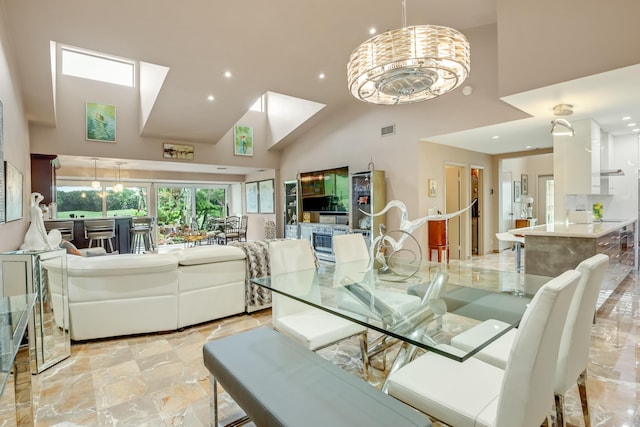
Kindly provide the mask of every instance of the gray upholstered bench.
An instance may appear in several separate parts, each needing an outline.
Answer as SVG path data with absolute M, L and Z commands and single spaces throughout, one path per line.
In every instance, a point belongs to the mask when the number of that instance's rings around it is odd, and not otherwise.
M 429 419 L 423 414 L 385 394 L 371 385 L 338 367 L 285 336 L 268 327 L 262 327 L 206 343 L 203 349 L 204 364 L 211 373 L 211 408 L 214 425 L 218 425 L 216 381 L 221 385 L 257 426 L 324 427 L 352 426 L 385 427 L 431 426 Z

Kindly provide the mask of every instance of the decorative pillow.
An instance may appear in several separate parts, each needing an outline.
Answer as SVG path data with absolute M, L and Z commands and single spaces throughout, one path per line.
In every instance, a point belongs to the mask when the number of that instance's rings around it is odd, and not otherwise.
M 70 242 L 65 240 L 62 240 L 59 246 L 61 248 L 66 249 L 67 253 L 73 255 L 82 256 L 82 254 L 77 248 L 77 247 Z

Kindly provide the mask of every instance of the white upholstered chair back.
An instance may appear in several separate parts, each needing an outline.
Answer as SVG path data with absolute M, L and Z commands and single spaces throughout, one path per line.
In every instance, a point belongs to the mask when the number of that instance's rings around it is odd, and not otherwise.
M 563 328 L 557 326 L 564 325 L 571 301 L 581 274 L 574 270 L 570 270 L 551 280 L 537 292 L 524 315 L 514 341 L 504 374 L 497 410 L 496 427 L 529 426 L 539 426 L 541 421 L 550 410 L 559 346 Z
M 315 259 L 309 241 L 304 239 L 298 239 L 296 240 L 289 240 L 275 241 L 270 243 L 270 274 L 274 280 L 279 280 L 278 286 L 288 287 L 292 286 L 297 287 L 305 287 L 310 288 L 316 270 Z M 278 329 L 278 319 L 284 316 L 304 311 L 309 310 L 310 306 L 274 292 L 272 294 L 272 317 L 275 329 Z M 276 279 L 276 276 L 285 275 L 288 273 L 303 271 L 309 272 L 303 276 L 299 275 L 289 277 L 285 276 Z M 285 283 L 288 279 L 292 283 Z
M 581 262 L 576 269 L 582 274 L 581 279 L 569 309 L 563 333 L 564 338 L 560 345 L 556 377 L 555 392 L 562 395 L 571 387 L 576 384 L 576 378 L 587 368 L 592 323 L 598 296 L 604 276 L 609 264 L 608 255 L 598 254 Z
M 336 263 L 345 263 L 357 261 L 369 261 L 369 250 L 365 241 L 361 233 L 353 233 L 333 236 L 333 246 Z

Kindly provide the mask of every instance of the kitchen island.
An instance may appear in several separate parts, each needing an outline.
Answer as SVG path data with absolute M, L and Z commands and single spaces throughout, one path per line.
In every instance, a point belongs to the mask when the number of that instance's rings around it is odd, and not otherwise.
M 637 269 L 638 265 L 637 240 L 637 219 L 628 220 L 595 222 L 591 224 L 549 224 L 532 227 L 510 230 L 511 233 L 525 236 L 525 267 L 526 273 L 550 276 L 556 276 L 567 270 L 576 268 L 581 261 L 598 253 L 603 253 L 609 255 L 610 265 L 602 289 L 614 290 L 632 269 Z

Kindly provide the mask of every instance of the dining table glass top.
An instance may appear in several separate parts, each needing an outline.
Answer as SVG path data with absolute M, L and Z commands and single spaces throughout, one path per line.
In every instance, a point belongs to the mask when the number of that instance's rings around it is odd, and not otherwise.
M 35 300 L 35 294 L 25 294 L 16 296 L 0 297 L 0 396 L 4 390 L 5 386 L 13 368 L 13 364 L 27 327 L 29 316 L 33 308 Z
M 427 262 L 394 261 L 392 265 L 371 267 L 367 261 L 337 264 L 322 264 L 316 269 L 304 270 L 275 276 L 250 279 L 253 283 L 294 299 L 312 307 L 329 312 L 423 349 L 430 350 L 459 361 L 465 360 L 518 324 L 535 292 L 552 278 L 543 276 L 481 268 L 455 263 L 450 264 Z M 452 338 L 480 323 L 486 325 L 473 347 L 457 348 Z

